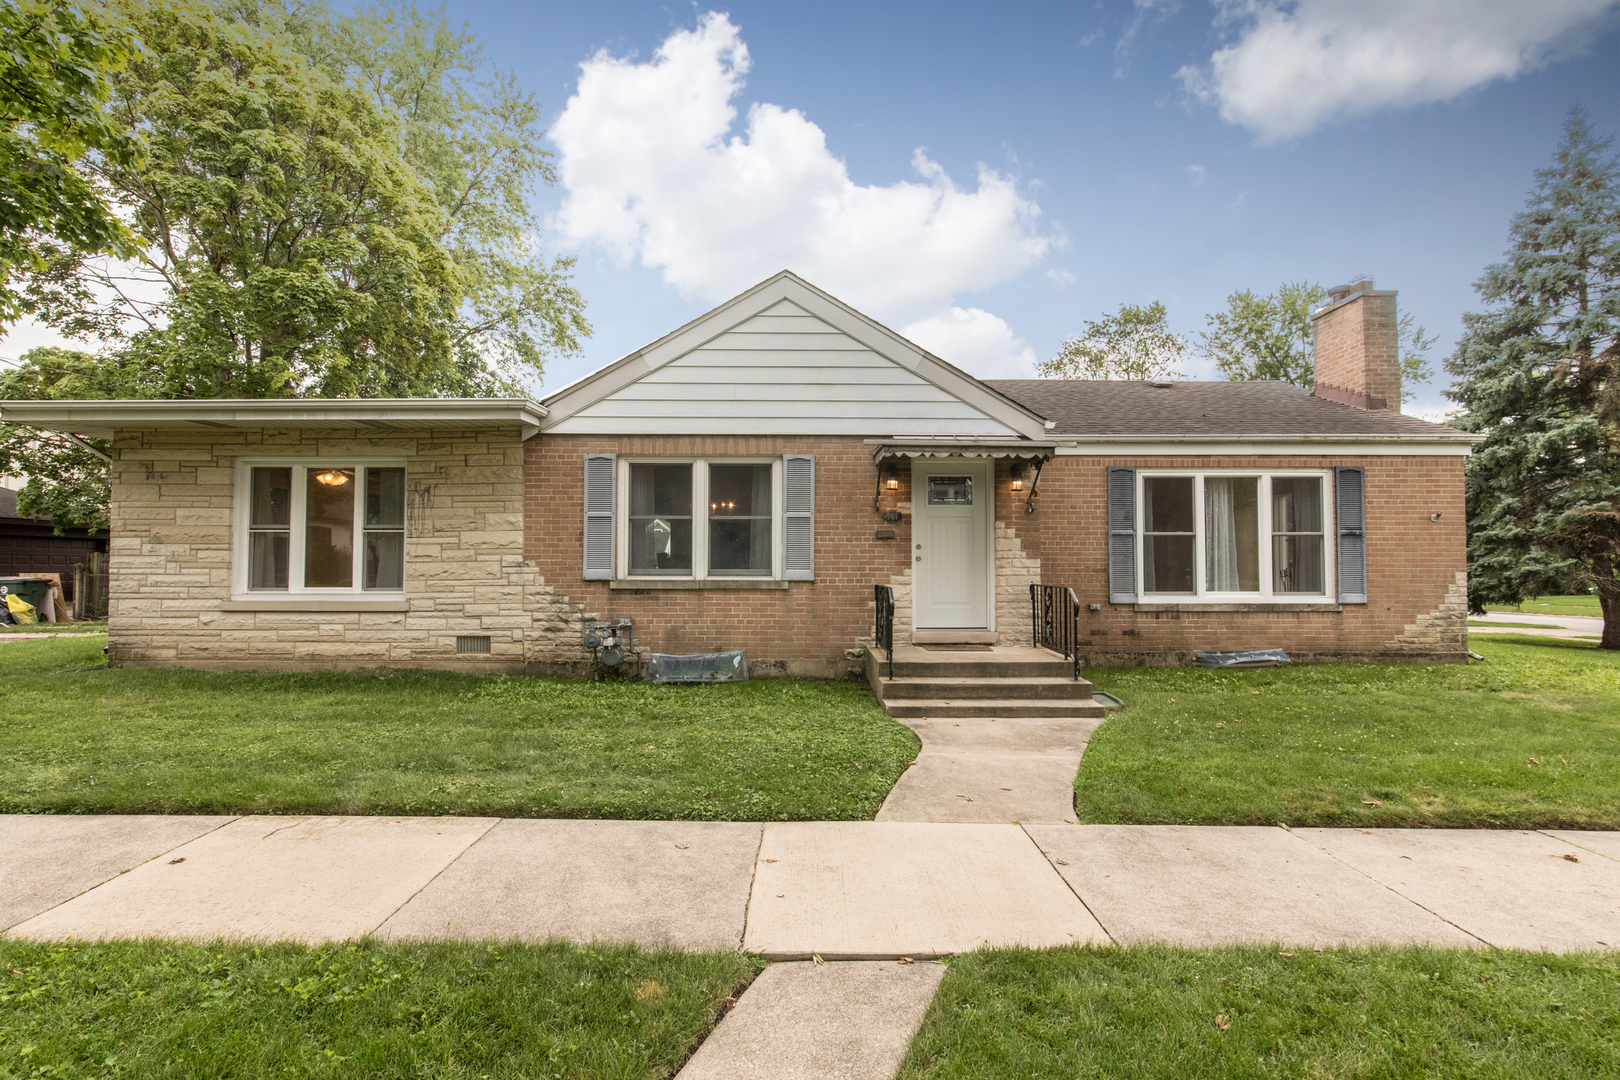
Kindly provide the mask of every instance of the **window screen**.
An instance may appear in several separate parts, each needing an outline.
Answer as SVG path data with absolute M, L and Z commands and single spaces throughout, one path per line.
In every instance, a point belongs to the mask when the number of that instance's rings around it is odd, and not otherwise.
M 292 491 L 291 469 L 287 467 L 251 469 L 249 522 L 248 587 L 253 590 L 284 590 L 288 588 Z
M 642 574 L 689 574 L 692 569 L 692 466 L 688 464 L 632 464 L 630 468 L 630 571 Z
M 716 575 L 769 575 L 772 569 L 771 466 L 767 464 L 716 465 L 709 468 L 709 573 Z
M 397 590 L 403 589 L 403 576 L 405 537 L 405 470 L 401 468 L 366 468 L 365 473 L 366 481 L 364 532 L 365 543 L 363 588 L 368 589 Z
M 1143 484 L 1143 546 L 1144 588 L 1147 593 L 1194 593 L 1195 545 L 1194 477 L 1148 477 Z

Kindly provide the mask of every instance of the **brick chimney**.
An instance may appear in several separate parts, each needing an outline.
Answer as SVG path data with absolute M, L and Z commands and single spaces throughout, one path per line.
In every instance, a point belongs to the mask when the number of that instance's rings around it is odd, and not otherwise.
M 1400 377 L 1398 353 L 1396 290 L 1376 290 L 1370 276 L 1330 289 L 1327 302 L 1312 313 L 1315 330 L 1315 395 L 1368 410 L 1400 409 Z

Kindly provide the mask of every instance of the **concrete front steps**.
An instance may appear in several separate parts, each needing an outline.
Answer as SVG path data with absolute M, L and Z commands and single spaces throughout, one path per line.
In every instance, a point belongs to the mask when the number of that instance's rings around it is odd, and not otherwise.
M 1090 681 L 1074 679 L 1072 662 L 1046 649 L 996 647 L 989 651 L 976 650 L 956 652 L 897 646 L 894 658 L 894 677 L 890 679 L 887 658 L 881 648 L 867 651 L 867 678 L 888 714 L 898 719 L 931 717 L 1000 719 L 1007 718 L 1060 719 L 1104 716 L 1103 706 L 1093 700 Z

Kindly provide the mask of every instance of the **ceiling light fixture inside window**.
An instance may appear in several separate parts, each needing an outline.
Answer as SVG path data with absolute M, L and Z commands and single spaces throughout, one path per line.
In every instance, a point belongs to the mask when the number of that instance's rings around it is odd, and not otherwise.
M 330 469 L 317 474 L 315 478 L 320 483 L 331 486 L 340 486 L 347 483 L 349 478 L 346 473 Z

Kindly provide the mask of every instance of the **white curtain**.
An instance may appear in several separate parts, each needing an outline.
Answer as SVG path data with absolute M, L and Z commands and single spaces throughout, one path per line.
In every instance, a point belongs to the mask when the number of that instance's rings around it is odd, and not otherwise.
M 1229 477 L 1206 477 L 1205 483 L 1207 590 L 1213 592 L 1235 592 L 1240 590 L 1237 525 L 1234 509 L 1236 479 Z
M 770 516 L 772 511 L 771 482 L 772 468 L 768 465 L 754 467 L 750 512 L 756 519 L 752 524 L 749 564 L 750 569 L 768 573 L 772 565 L 771 551 L 772 525 Z

